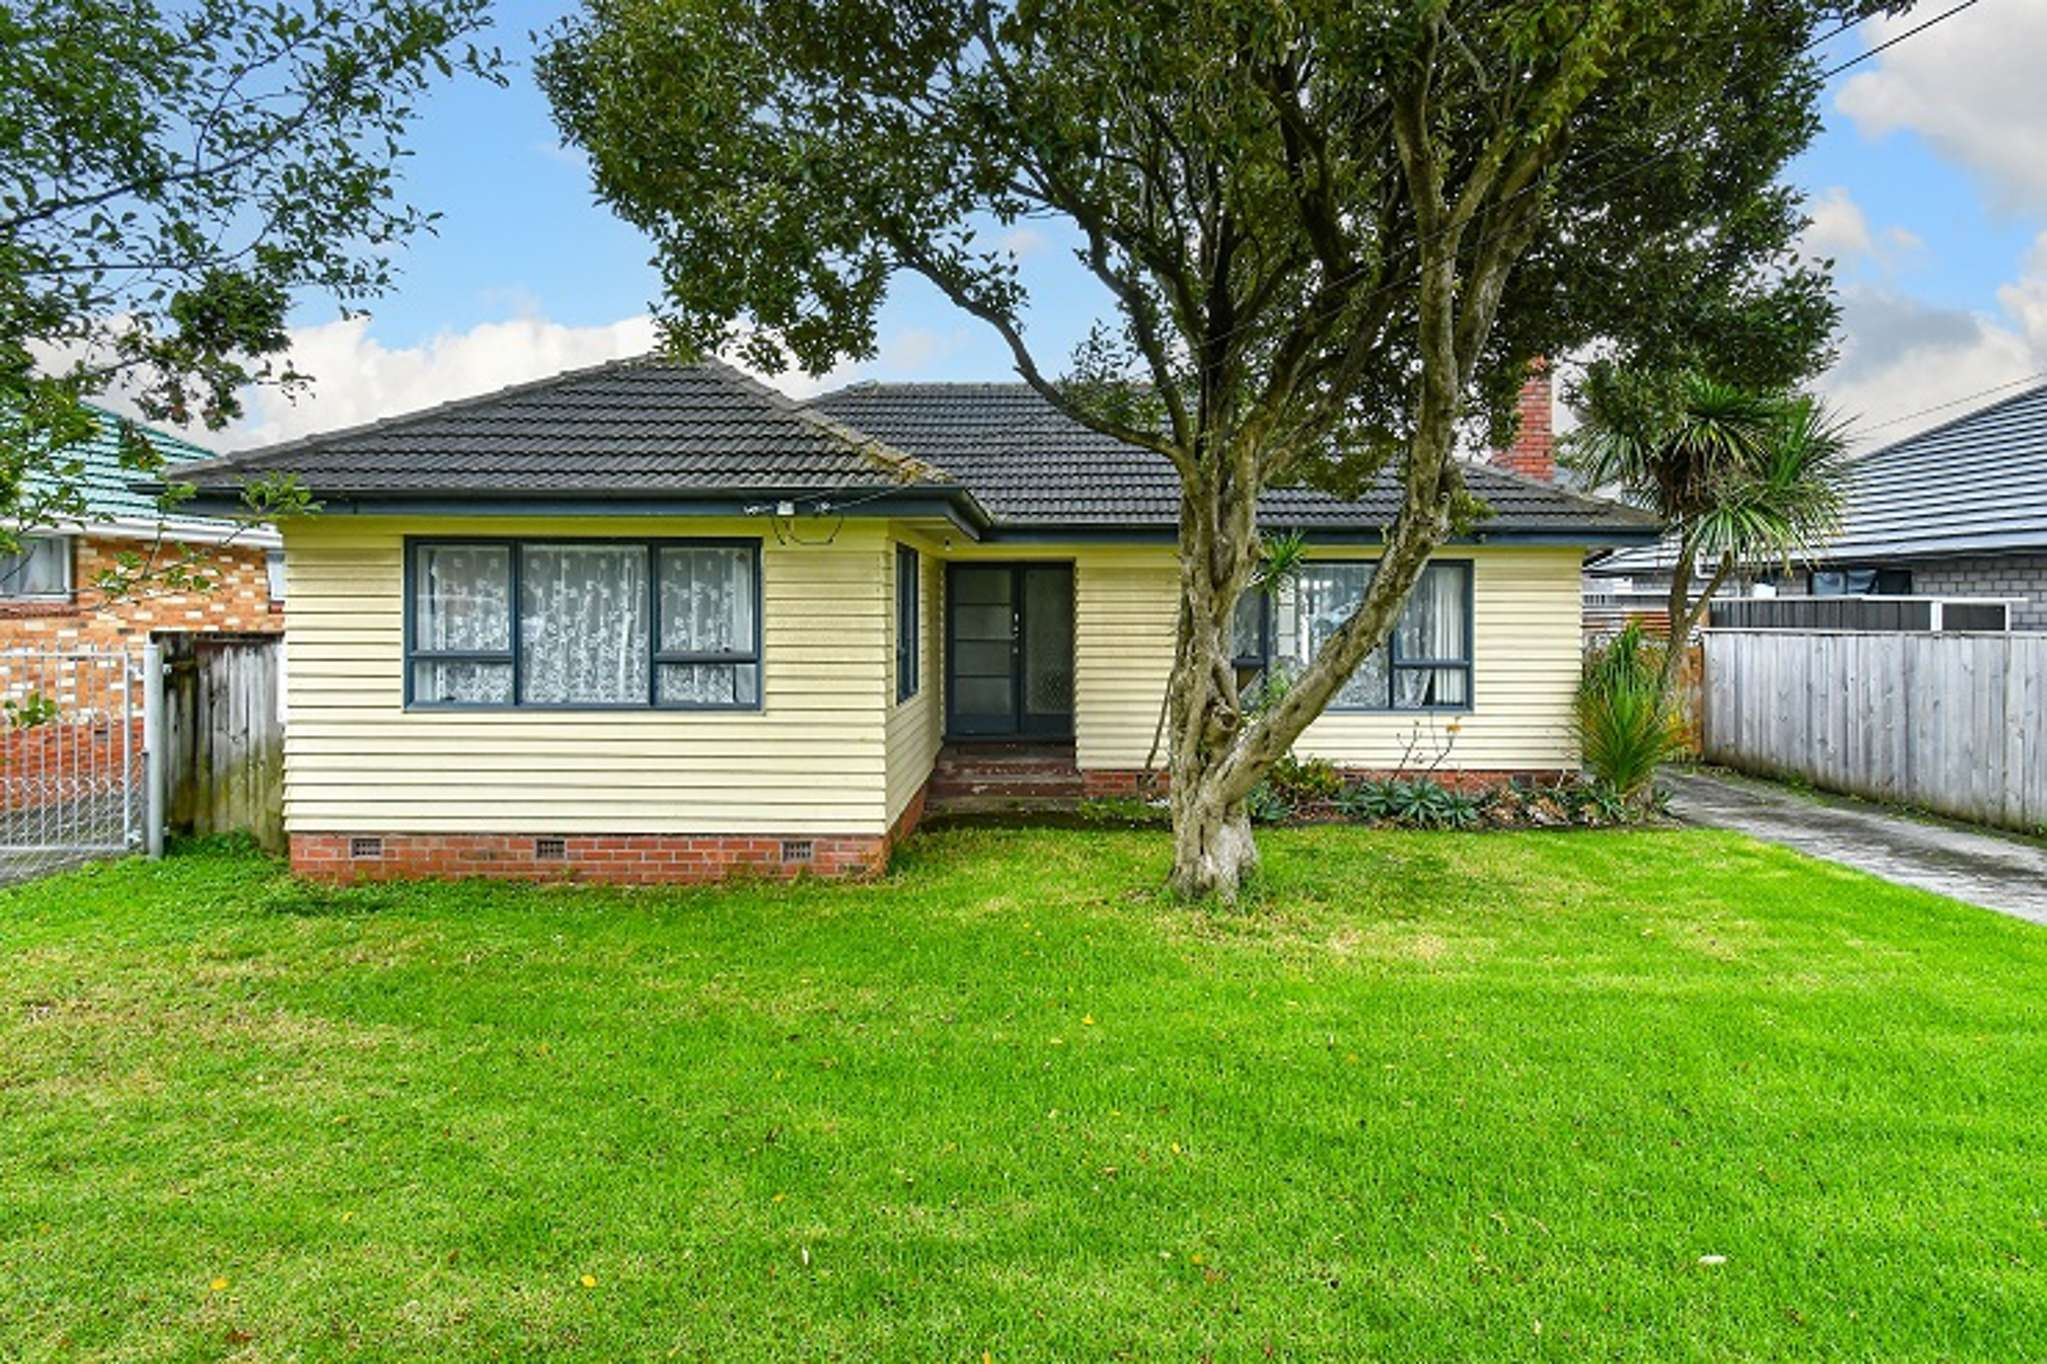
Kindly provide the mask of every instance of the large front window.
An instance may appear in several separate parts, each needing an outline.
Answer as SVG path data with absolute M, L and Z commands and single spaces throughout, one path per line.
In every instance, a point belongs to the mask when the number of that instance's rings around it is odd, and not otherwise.
M 1471 612 L 1472 570 L 1468 562 L 1437 562 L 1424 569 L 1387 642 L 1367 656 L 1330 703 L 1329 709 L 1355 711 L 1468 709 L 1472 702 Z M 1311 561 L 1255 615 L 1247 607 L 1239 614 L 1237 651 L 1244 653 L 1259 633 L 1264 633 L 1263 650 L 1274 672 L 1293 673 L 1305 668 L 1361 601 L 1376 566 L 1369 561 Z M 1270 623 L 1261 630 L 1256 622 L 1268 614 Z
M 760 705 L 759 545 L 755 541 L 593 541 L 413 542 L 409 549 L 408 698 L 413 706 L 649 707 L 749 709 Z

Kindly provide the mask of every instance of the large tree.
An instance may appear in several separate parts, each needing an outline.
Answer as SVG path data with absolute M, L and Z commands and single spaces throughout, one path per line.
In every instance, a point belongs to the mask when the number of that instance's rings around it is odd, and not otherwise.
M 1006 340 L 1021 378 L 1078 421 L 1170 460 L 1181 481 L 1179 647 L 1168 686 L 1169 788 L 1177 840 L 1172 885 L 1184 894 L 1233 896 L 1256 859 L 1244 799 L 1390 628 L 1430 553 L 1486 512 L 1465 490 L 1456 455 L 1460 432 L 1503 437 L 1530 361 L 1599 345 L 1628 362 L 1667 367 L 1704 358 L 1786 383 L 1815 364 L 1833 320 L 1824 276 L 1787 257 L 1802 216 L 1776 174 L 1815 131 L 1813 41 L 1845 8 L 1811 0 L 1550 0 L 1377 3 L 1339 0 L 586 0 L 584 12 L 556 28 L 539 70 L 566 139 L 591 154 L 598 195 L 655 240 L 669 336 L 684 353 L 734 347 L 770 371 L 873 354 L 878 309 L 894 274 L 918 275 Z M 1397 480 L 1403 499 L 1364 599 L 1276 704 L 1250 712 L 1231 667 L 1231 615 L 1259 563 L 1258 494 L 1281 483 L 1348 489 L 1382 474 Z M 1108 315 L 1064 370 L 1032 344 L 1027 291 L 992 227 L 1038 217 L 1071 225 Z
M 248 386 L 304 384 L 289 362 L 286 319 L 294 300 L 319 295 L 351 309 L 392 286 L 392 249 L 433 220 L 401 197 L 398 174 L 421 94 L 457 69 L 500 80 L 498 54 L 474 45 L 489 22 L 488 0 L 0 0 L 0 525 L 73 521 L 85 513 L 74 450 L 100 427 L 89 400 L 117 391 L 151 420 L 219 428 L 238 415 Z M 120 423 L 122 460 L 139 478 L 161 469 L 163 457 L 137 425 Z

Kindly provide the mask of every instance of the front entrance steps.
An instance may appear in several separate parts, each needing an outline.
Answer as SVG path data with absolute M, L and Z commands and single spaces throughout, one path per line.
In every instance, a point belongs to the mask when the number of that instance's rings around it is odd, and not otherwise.
M 940 750 L 930 781 L 927 810 L 929 814 L 969 814 L 1069 809 L 1085 797 L 1085 783 L 1075 761 L 1074 745 L 1069 741 L 954 741 Z

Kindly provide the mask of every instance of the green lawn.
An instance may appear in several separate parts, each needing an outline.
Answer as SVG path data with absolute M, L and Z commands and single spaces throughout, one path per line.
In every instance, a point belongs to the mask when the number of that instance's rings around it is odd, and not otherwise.
M 1242 916 L 1177 909 L 1152 895 L 1166 849 L 1158 834 L 964 831 L 918 839 L 886 884 L 638 894 L 468 886 L 324 892 L 297 886 L 259 858 L 216 852 L 105 867 L 0 894 L 0 1359 L 405 1358 L 476 1356 L 913 1359 L 2024 1359 L 2047 1353 L 2047 932 L 1731 837 L 1704 833 L 1405 835 L 1330 828 L 1269 833 L 1263 896 Z

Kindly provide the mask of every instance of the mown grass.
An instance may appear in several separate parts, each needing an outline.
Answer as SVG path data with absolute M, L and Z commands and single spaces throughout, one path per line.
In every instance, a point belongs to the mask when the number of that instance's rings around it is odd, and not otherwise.
M 464 886 L 309 890 L 257 857 L 216 850 L 100 868 L 0 895 L 0 1357 L 153 1359 L 522 1357 L 647 1358 L 2029 1359 L 2047 1346 L 2047 932 L 1715 833 L 1404 835 L 1322 827 L 1269 833 L 1261 899 L 1244 915 L 1186 911 L 1153 896 L 1166 848 L 1156 832 L 959 831 L 918 840 L 885 884 L 635 894 Z

